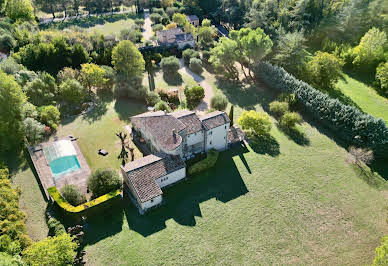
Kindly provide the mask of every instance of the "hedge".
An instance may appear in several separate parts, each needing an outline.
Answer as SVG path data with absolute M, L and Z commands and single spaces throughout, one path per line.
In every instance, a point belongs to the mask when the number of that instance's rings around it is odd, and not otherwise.
M 216 164 L 219 154 L 219 152 L 215 150 L 210 150 L 208 153 L 206 158 L 202 160 L 190 167 L 189 166 L 188 172 L 190 175 L 193 174 L 201 172 L 211 168 Z
M 282 92 L 293 93 L 299 106 L 316 119 L 331 130 L 335 131 L 337 135 L 351 145 L 355 145 L 361 147 L 367 147 L 373 149 L 376 155 L 383 156 L 387 156 L 388 148 L 388 129 L 384 121 L 365 113 L 354 107 L 343 104 L 337 99 L 333 99 L 325 93 L 315 89 L 308 84 L 295 78 L 294 76 L 286 72 L 283 68 L 271 65 L 267 62 L 260 62 L 254 65 L 253 71 L 257 79 L 264 82 L 267 85 Z
M 109 193 L 99 197 L 93 200 L 77 206 L 73 206 L 66 201 L 59 192 L 56 187 L 51 187 L 47 189 L 49 194 L 60 207 L 66 211 L 72 213 L 78 213 L 90 208 L 98 205 L 111 199 L 116 197 L 116 196 L 120 195 L 121 191 L 120 189 Z

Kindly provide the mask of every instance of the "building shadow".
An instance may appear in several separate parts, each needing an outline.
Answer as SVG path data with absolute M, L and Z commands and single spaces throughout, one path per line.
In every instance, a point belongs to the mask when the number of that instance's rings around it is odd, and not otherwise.
M 191 176 L 185 181 L 164 190 L 164 204 L 156 209 L 150 211 L 144 215 L 140 215 L 138 211 L 128 199 L 123 202 L 128 205 L 123 209 L 130 229 L 144 236 L 149 236 L 166 228 L 166 221 L 172 219 L 180 225 L 189 226 L 196 226 L 196 217 L 202 217 L 202 213 L 200 208 L 200 204 L 211 199 L 215 199 L 220 202 L 226 203 L 247 193 L 248 190 L 233 160 L 233 156 L 235 156 L 237 152 L 233 150 L 224 152 L 220 154 L 215 167 L 201 174 Z

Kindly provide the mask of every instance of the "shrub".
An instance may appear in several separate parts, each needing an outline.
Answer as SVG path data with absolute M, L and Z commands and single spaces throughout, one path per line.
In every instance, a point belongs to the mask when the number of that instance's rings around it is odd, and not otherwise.
M 297 123 L 301 123 L 302 122 L 302 118 L 301 117 L 298 113 L 294 112 L 287 112 L 281 117 L 280 121 L 280 125 L 283 127 L 288 128 L 294 128 Z
M 244 111 L 243 113 L 238 120 L 238 124 L 240 124 L 242 129 L 245 130 L 251 131 L 257 135 L 268 135 L 270 132 L 272 125 L 269 115 L 263 112 L 260 113 L 252 110 L 250 111 Z
M 141 26 L 143 26 L 145 22 L 144 19 L 138 18 L 136 19 L 134 20 L 136 21 L 134 21 L 136 25 Z
M 103 195 L 118 189 L 121 187 L 121 179 L 117 172 L 115 170 L 109 169 L 98 169 L 90 175 L 87 181 L 88 188 L 89 188 L 93 195 L 93 199 Z
M 224 95 L 218 94 L 211 98 L 211 101 L 210 105 L 212 109 L 213 108 L 222 111 L 226 109 L 228 103 L 227 99 Z
M 54 106 L 50 105 L 48 106 L 44 106 L 38 109 L 40 114 L 40 121 L 50 127 L 55 130 L 60 119 L 60 113 L 58 109 Z
M 160 101 L 161 101 L 161 97 L 158 94 L 158 93 L 151 91 L 153 92 L 148 92 L 146 96 L 146 101 L 148 106 L 153 106 Z
M 164 88 L 157 88 L 156 91 L 158 95 L 159 95 L 162 100 L 167 101 L 168 101 L 168 90 Z
M 327 94 L 320 92 L 304 82 L 298 80 L 287 72 L 282 68 L 274 66 L 266 62 L 260 62 L 254 66 L 255 76 L 269 86 L 282 92 L 290 93 L 294 93 L 297 101 L 300 106 L 313 117 L 321 121 L 326 126 L 336 132 L 338 136 L 350 144 L 360 147 L 367 147 L 373 149 L 376 155 L 386 156 L 388 149 L 388 129 L 382 119 L 378 119 L 368 114 L 366 114 L 354 107 L 345 105 L 338 100 L 330 98 Z
M 200 59 L 196 58 L 191 58 L 190 61 L 189 67 L 193 72 L 198 74 L 202 73 L 203 69 L 202 68 L 202 61 Z
M 291 93 L 280 93 L 279 97 L 278 95 L 278 99 L 280 102 L 284 102 L 288 103 L 289 107 L 290 108 L 291 108 L 295 107 L 296 103 L 296 101 L 295 94 Z
M 82 103 L 86 96 L 87 95 L 86 90 L 77 80 L 73 79 L 68 79 L 61 83 L 59 87 L 59 94 L 62 99 L 68 102 L 78 104 Z
M 275 115 L 279 117 L 281 116 L 289 110 L 289 104 L 287 102 L 283 102 L 276 101 L 272 102 L 271 102 L 269 106 L 270 112 L 271 112 Z
M 216 164 L 219 154 L 219 152 L 215 150 L 211 149 L 207 154 L 207 157 L 199 162 L 194 164 L 193 166 L 189 167 L 188 172 L 190 175 L 198 173 L 206 170 L 212 168 Z
M 190 63 L 190 59 L 195 58 L 200 58 L 200 55 L 198 51 L 194 51 L 196 50 L 189 48 L 191 49 L 187 49 L 182 52 L 182 55 L 185 65 L 189 65 Z
M 205 63 L 209 63 L 210 55 L 211 57 L 211 52 L 207 50 L 204 50 L 202 53 L 202 59 Z
M 162 111 L 171 112 L 172 110 L 168 104 L 167 102 L 160 100 L 162 101 L 160 101 L 155 105 L 155 109 L 153 110 L 158 111 Z
M 49 219 L 47 223 L 49 230 L 49 235 L 52 236 L 58 236 L 66 232 L 64 225 L 62 224 L 56 219 L 52 217 L 52 218 Z
M 203 87 L 199 86 L 194 86 L 190 88 L 186 86 L 184 90 L 184 93 L 186 97 L 187 102 L 190 108 L 192 108 L 196 106 L 205 96 L 205 93 Z
M 377 83 L 380 87 L 380 88 L 384 93 L 388 94 L 388 62 L 386 62 L 381 64 L 380 64 L 378 68 L 376 70 L 376 79 Z
M 161 15 L 162 17 L 165 13 L 163 8 L 158 8 L 154 7 L 153 9 L 152 7 L 152 13 L 156 13 Z
M 163 25 L 161 24 L 156 24 L 152 26 L 152 30 L 155 32 L 163 30 Z
M 172 56 L 168 57 L 164 57 L 161 61 L 161 67 L 164 73 L 168 75 L 173 75 L 177 73 L 180 67 L 180 65 L 179 61 L 176 57 Z
M 376 248 L 375 251 L 375 257 L 373 262 L 373 266 L 380 266 L 387 265 L 388 257 L 388 235 L 387 235 L 382 238 L 381 245 Z
M 162 16 L 160 14 L 156 13 L 152 13 L 150 16 L 151 21 L 156 24 L 160 23 L 161 21 Z
M 25 129 L 25 133 L 27 138 L 30 143 L 31 144 L 35 144 L 41 140 L 42 140 L 43 137 L 45 132 L 45 126 L 38 121 L 33 118 L 29 117 L 28 117 L 23 121 L 23 125 Z
M 161 19 L 161 23 L 164 25 L 165 25 L 169 24 L 170 20 L 169 16 L 165 14 L 164 14 Z
M 61 189 L 61 193 L 64 199 L 72 205 L 75 206 L 77 206 L 86 202 L 86 198 L 84 194 L 82 194 L 76 185 L 66 185 Z

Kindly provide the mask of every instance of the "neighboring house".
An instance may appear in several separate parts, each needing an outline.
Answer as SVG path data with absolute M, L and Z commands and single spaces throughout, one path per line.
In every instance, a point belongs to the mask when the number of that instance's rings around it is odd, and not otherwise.
M 187 47 L 185 46 L 189 46 L 193 48 L 195 47 L 195 41 L 193 35 L 190 33 L 184 33 L 181 28 L 174 28 L 174 29 L 158 31 L 156 34 L 158 45 L 165 46 L 176 46 L 180 49 Z
M 199 26 L 199 18 L 195 15 L 188 15 L 187 18 L 188 22 L 196 27 Z
M 186 166 L 183 160 L 179 156 L 159 155 L 150 155 L 131 162 L 121 167 L 124 180 L 135 199 L 139 208 L 143 212 L 159 205 L 162 203 L 162 197 L 163 193 L 161 189 L 177 182 L 185 178 L 186 176 Z
M 185 160 L 191 158 L 196 154 L 206 152 L 211 149 L 224 150 L 228 148 L 228 133 L 230 129 L 230 121 L 225 112 L 216 111 L 199 117 L 195 112 L 183 110 L 171 113 L 167 113 L 163 111 L 144 113 L 131 118 L 133 137 L 143 138 L 151 152 L 160 152 L 171 155 L 179 156 Z

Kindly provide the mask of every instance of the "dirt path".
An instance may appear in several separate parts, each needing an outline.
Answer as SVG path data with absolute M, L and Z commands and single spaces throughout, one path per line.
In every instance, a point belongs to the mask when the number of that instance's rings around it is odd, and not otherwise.
M 205 96 L 201 103 L 197 106 L 195 110 L 200 112 L 204 112 L 209 109 L 210 109 L 210 103 L 211 99 L 214 95 L 213 87 L 201 76 L 193 72 L 187 67 L 184 64 L 183 59 L 180 59 L 181 66 L 180 71 L 192 77 L 199 85 L 203 87 L 205 92 Z
M 149 40 L 153 35 L 152 26 L 152 22 L 149 16 L 150 16 L 149 10 L 144 10 L 144 29 L 143 36 L 145 40 Z

